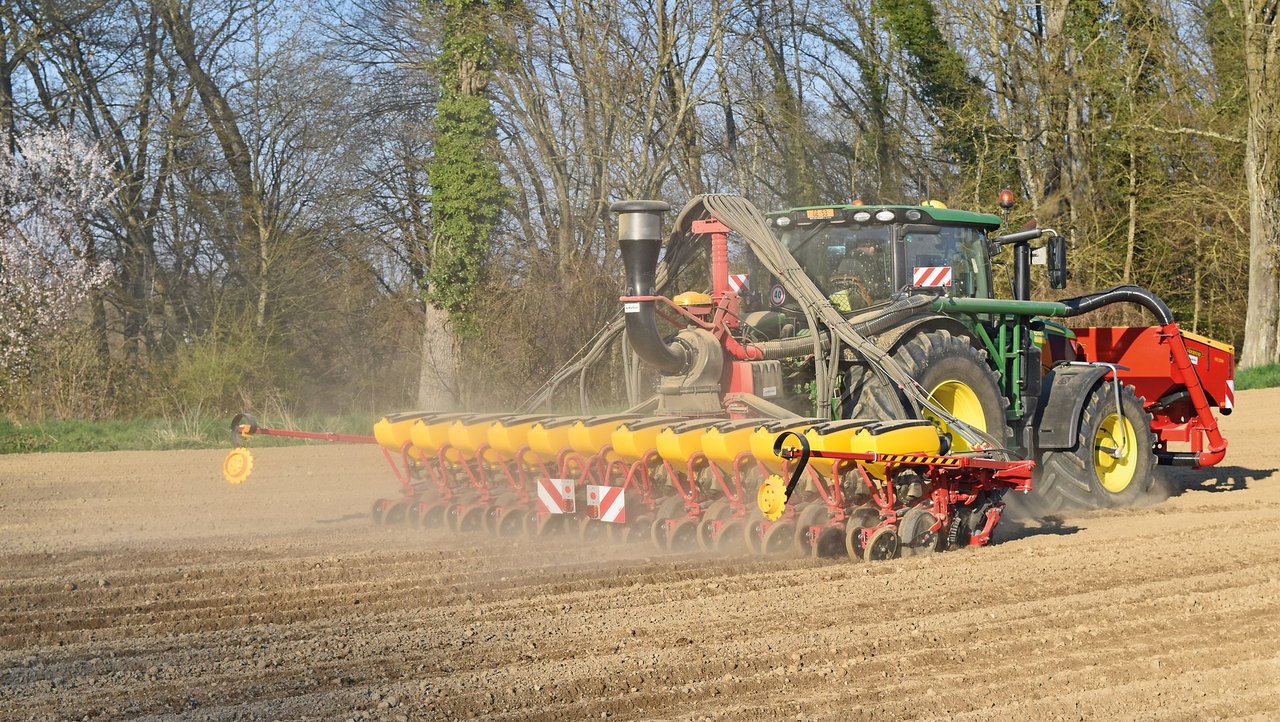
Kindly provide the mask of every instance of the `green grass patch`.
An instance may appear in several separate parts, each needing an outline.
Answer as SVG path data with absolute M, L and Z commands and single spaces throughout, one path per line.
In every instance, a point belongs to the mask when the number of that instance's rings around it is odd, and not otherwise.
M 1241 390 L 1276 387 L 1280 386 L 1280 364 L 1272 364 L 1264 366 L 1255 367 L 1236 371 L 1235 384 L 1237 389 Z
M 201 417 L 176 419 L 130 419 L 97 421 L 55 420 L 36 422 L 18 422 L 0 418 L 0 453 L 16 453 L 229 448 L 231 443 L 229 433 L 230 418 Z M 371 435 L 374 416 L 357 415 L 318 415 L 289 420 L 258 419 L 261 426 Z M 321 443 L 264 436 L 253 437 L 251 446 L 258 447 Z

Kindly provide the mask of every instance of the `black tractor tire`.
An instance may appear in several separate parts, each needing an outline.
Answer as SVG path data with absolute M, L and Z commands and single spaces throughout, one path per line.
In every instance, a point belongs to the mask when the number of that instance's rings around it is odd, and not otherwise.
M 986 352 L 974 347 L 967 337 L 956 335 L 944 328 L 911 335 L 897 345 L 892 354 L 904 371 L 917 381 L 929 393 L 946 381 L 956 381 L 970 387 L 980 404 L 986 433 L 1002 447 L 1008 446 L 1012 434 L 1006 418 L 1007 399 L 1001 393 L 996 372 L 988 362 Z M 859 365 L 852 368 L 848 375 L 848 387 L 842 399 L 841 411 L 844 418 L 895 420 L 921 418 L 920 412 L 889 382 L 867 367 Z
M 1107 457 L 1105 447 L 1120 450 L 1111 432 L 1117 419 L 1114 387 L 1111 381 L 1105 381 L 1092 391 L 1083 408 L 1075 445 L 1069 449 L 1043 451 L 1039 460 L 1031 491 L 1024 506 L 1040 515 L 1070 510 L 1130 507 L 1148 500 L 1156 489 L 1154 437 L 1150 427 L 1151 418 L 1131 386 L 1121 385 L 1120 406 L 1125 428 L 1134 432 L 1123 447 L 1126 453 L 1122 460 L 1113 461 Z M 1119 479 L 1108 475 L 1117 465 L 1125 468 Z

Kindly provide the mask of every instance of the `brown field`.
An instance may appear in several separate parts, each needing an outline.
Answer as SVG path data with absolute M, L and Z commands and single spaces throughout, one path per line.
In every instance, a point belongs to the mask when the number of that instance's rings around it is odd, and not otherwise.
M 1223 468 L 1172 473 L 1176 497 L 1148 508 L 1088 514 L 1051 523 L 1005 523 L 994 547 L 872 564 L 790 558 L 667 556 L 643 546 L 585 548 L 572 540 L 512 541 L 370 525 L 365 512 L 373 499 L 395 490 L 378 452 L 364 447 L 275 448 L 258 451 L 254 477 L 233 488 L 218 475 L 222 451 L 0 456 L 0 719 L 388 719 L 851 719 L 856 718 L 1015 719 L 1280 717 L 1280 455 L 1267 409 L 1280 406 L 1280 389 L 1240 393 L 1240 411 L 1224 421 L 1231 448 Z

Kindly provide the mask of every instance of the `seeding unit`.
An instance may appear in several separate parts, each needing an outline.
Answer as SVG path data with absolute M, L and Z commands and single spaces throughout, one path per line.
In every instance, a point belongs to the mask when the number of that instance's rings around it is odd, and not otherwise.
M 627 283 L 621 315 L 520 414 L 399 413 L 378 420 L 370 437 L 262 428 L 245 414 L 232 421 L 235 439 L 267 434 L 380 445 L 400 483 L 400 494 L 374 503 L 373 520 L 508 535 L 574 532 L 582 538 L 648 539 L 664 549 L 802 550 L 871 560 L 988 543 L 1008 499 L 1017 498 L 1034 511 L 1130 504 L 1151 489 L 1153 464 L 1213 465 L 1227 450 L 1214 414 L 1232 409 L 1232 348 L 1180 330 L 1167 306 L 1148 290 L 1127 286 L 1059 301 L 1030 300 L 1033 244 L 1042 239 L 1052 287 L 1065 286 L 1065 244 L 1049 229 L 998 235 L 999 217 L 945 209 L 941 205 L 808 207 L 765 216 L 736 196 L 700 196 L 681 211 L 660 264 L 662 202 L 636 201 L 614 204 Z M 631 403 L 626 413 L 568 416 L 537 413 L 569 379 L 580 378 L 624 336 L 623 359 L 640 358 L 654 373 L 654 394 L 642 399 L 640 364 L 626 363 Z M 1070 329 L 1052 322 L 1117 303 L 1137 304 L 1157 316 L 1152 327 Z M 1012 299 L 993 299 L 990 255 L 1013 247 Z M 659 293 L 701 266 L 711 292 Z M 228 480 L 241 481 L 253 467 L 248 451 L 237 447 L 223 465 Z

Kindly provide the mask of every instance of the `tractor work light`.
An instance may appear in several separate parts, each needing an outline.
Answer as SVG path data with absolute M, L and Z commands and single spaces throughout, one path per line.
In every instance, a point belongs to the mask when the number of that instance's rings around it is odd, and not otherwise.
M 860 223 L 864 223 L 870 221 L 872 217 L 870 212 L 866 211 L 859 211 L 853 215 L 853 220 Z
M 775 219 L 775 223 L 778 227 L 785 228 L 791 225 L 791 217 L 783 215 Z
M 895 216 L 893 211 L 885 209 L 878 211 L 875 215 L 876 220 L 883 222 L 888 222 L 894 220 Z

